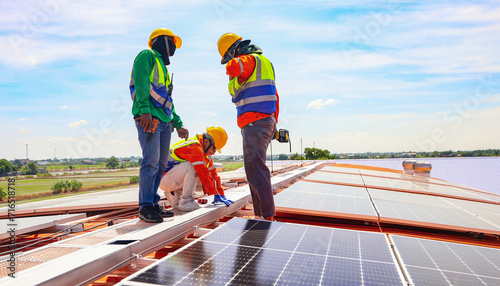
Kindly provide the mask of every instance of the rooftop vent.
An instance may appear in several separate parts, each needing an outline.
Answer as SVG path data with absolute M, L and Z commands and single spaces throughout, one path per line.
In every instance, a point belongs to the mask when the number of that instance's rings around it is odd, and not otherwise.
M 418 161 L 413 164 L 414 175 L 424 177 L 430 177 L 430 174 L 432 167 L 431 163 L 426 161 Z
M 405 174 L 414 175 L 414 163 L 417 161 L 415 160 L 412 159 L 408 160 L 404 160 L 402 164 L 403 165 L 404 173 Z

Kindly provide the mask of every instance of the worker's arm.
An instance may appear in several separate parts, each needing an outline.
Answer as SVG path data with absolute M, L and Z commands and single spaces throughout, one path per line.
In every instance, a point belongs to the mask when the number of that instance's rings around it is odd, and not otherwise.
M 193 166 L 203 186 L 204 192 L 209 195 L 213 195 L 217 193 L 217 189 L 215 187 L 215 182 L 210 172 L 207 167 L 206 157 L 204 155 L 201 145 L 197 144 L 191 144 L 185 147 L 179 148 L 174 151 L 177 156 L 190 162 Z
M 226 195 L 224 194 L 224 190 L 222 187 L 221 180 L 217 173 L 217 172 L 212 160 L 210 160 L 209 166 L 208 168 L 210 172 L 212 177 L 216 183 L 216 187 L 220 195 L 222 196 Z
M 149 94 L 150 90 L 150 74 L 155 64 L 155 57 L 153 52 L 149 50 L 143 50 L 136 58 L 134 62 L 133 71 L 135 90 L 136 95 L 134 100 L 139 107 L 139 113 L 134 115 L 141 115 L 145 113 L 151 114 Z
M 226 74 L 232 77 L 238 77 L 238 83 L 241 84 L 245 82 L 249 78 L 253 72 L 255 68 L 255 60 L 254 56 L 250 55 L 244 55 L 231 59 L 226 65 Z

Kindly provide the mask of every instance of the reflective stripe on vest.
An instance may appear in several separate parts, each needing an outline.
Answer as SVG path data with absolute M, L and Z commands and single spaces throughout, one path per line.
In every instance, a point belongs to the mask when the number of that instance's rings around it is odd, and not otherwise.
M 182 140 L 173 145 L 170 149 L 170 156 L 168 161 L 169 163 L 174 161 L 179 162 L 181 162 L 188 161 L 179 157 L 175 154 L 175 150 L 188 146 L 192 144 L 199 144 L 201 145 L 199 141 L 197 136 L 184 140 Z M 208 164 L 204 161 L 197 161 L 190 163 L 194 166 L 195 165 L 202 165 L 207 164 L 207 168 L 209 164 L 208 162 Z
M 243 84 L 239 85 L 237 77 L 235 77 L 228 83 L 229 91 L 232 97 L 232 102 L 236 105 L 238 116 L 248 111 L 259 112 L 269 114 L 273 114 L 276 110 L 276 101 L 277 101 L 274 72 L 274 68 L 269 60 L 260 54 L 251 54 L 255 59 L 256 64 L 253 73 Z M 240 59 L 237 60 L 240 64 L 242 64 Z
M 150 75 L 150 90 L 149 92 L 150 98 L 156 107 L 163 107 L 168 117 L 172 117 L 171 113 L 172 105 L 172 100 L 171 96 L 168 96 L 168 89 L 171 84 L 170 77 L 166 69 L 167 73 L 165 77 L 165 75 L 160 60 L 155 56 L 155 65 Z M 130 89 L 132 101 L 134 101 L 136 96 L 135 85 L 134 72 L 132 68 L 130 85 Z

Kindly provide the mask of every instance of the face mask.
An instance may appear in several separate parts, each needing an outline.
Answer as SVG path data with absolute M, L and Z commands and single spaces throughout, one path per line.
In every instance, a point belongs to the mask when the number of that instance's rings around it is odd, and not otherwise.
M 170 39 L 166 36 L 159 36 L 154 40 L 152 44 L 152 48 L 160 53 L 162 57 L 162 59 L 165 65 L 169 65 L 170 63 L 169 57 L 174 55 L 176 48 L 176 47 L 172 39 Z

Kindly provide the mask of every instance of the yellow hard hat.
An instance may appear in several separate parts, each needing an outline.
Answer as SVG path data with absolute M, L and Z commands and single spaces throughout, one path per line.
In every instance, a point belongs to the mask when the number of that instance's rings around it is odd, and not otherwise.
M 151 49 L 152 47 L 152 40 L 157 37 L 162 35 L 174 37 L 174 43 L 176 47 L 176 48 L 180 48 L 182 44 L 182 42 L 181 38 L 173 34 L 174 33 L 170 30 L 165 28 L 158 28 L 151 33 L 148 44 Z
M 221 153 L 221 149 L 226 145 L 228 138 L 226 131 L 221 127 L 207 127 L 206 132 L 211 136 L 214 141 L 214 143 L 216 150 L 220 153 Z
M 233 33 L 226 33 L 220 37 L 217 44 L 219 53 L 220 54 L 223 59 L 228 49 L 238 40 L 242 40 L 242 37 L 239 36 Z

